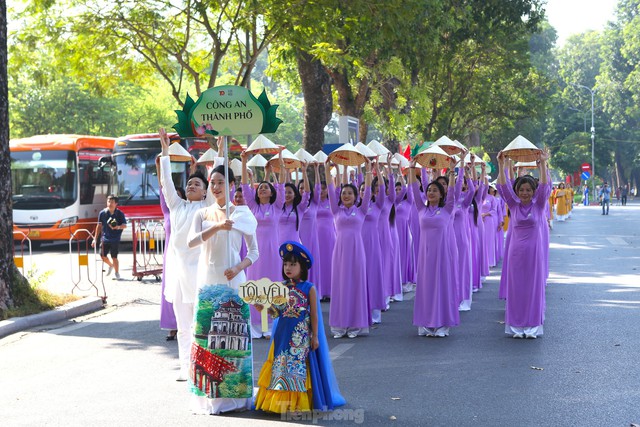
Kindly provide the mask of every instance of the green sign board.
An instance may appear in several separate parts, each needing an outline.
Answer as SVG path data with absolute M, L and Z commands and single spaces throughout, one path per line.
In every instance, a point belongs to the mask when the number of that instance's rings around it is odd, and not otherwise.
M 195 101 L 188 95 L 182 110 L 176 110 L 179 122 L 173 127 L 181 137 L 194 137 L 208 135 L 232 136 L 251 135 L 275 132 L 282 120 L 276 117 L 276 112 L 278 105 L 271 105 L 265 91 L 257 98 L 246 88 L 241 86 L 225 85 L 208 89 Z

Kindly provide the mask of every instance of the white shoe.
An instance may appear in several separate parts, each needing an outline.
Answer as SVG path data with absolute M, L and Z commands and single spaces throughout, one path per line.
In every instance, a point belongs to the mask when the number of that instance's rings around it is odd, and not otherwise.
M 108 276 L 112 273 L 113 269 L 112 265 L 111 267 L 110 265 L 105 275 Z
M 121 276 L 120 276 L 119 272 L 116 272 L 114 278 L 114 280 L 121 280 Z
M 343 333 L 335 333 L 333 336 L 334 339 L 339 339 L 344 337 L 346 335 Z
M 513 338 L 517 339 L 521 339 L 524 338 L 524 334 L 522 333 L 514 333 L 513 336 Z
M 353 331 L 349 332 L 348 332 L 347 336 L 352 339 L 357 337 L 358 335 L 358 333 Z
M 528 339 L 536 339 L 537 337 L 537 335 L 530 333 L 526 333 L 525 336 Z
M 188 376 L 186 372 L 185 371 L 181 369 L 176 380 L 178 382 L 184 382 L 188 380 Z

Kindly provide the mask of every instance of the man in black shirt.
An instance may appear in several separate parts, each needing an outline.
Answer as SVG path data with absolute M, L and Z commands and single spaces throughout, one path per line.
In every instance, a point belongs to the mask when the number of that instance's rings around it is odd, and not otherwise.
M 119 250 L 119 245 L 122 232 L 126 227 L 126 219 L 124 214 L 121 210 L 117 209 L 118 198 L 112 194 L 107 197 L 107 208 L 101 211 L 98 218 L 98 222 L 95 235 L 97 240 L 101 236 L 100 254 L 103 261 L 109 268 L 106 275 L 110 275 L 113 270 L 115 270 L 115 280 L 120 280 L 118 256 Z M 95 248 L 95 238 L 91 246 Z M 106 255 L 111 254 L 111 261 Z

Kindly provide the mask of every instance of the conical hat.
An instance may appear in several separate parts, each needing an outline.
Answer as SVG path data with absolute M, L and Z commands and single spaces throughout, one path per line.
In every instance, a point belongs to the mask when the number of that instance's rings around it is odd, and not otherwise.
M 169 154 L 170 160 L 176 162 L 187 162 L 191 161 L 192 157 L 190 153 L 183 147 L 181 146 L 179 142 L 175 142 L 170 145 L 168 150 Z
M 379 142 L 377 140 L 373 140 L 366 146 L 370 149 L 375 153 L 382 157 L 386 157 L 386 156 L 390 151 Z
M 462 152 L 465 148 L 462 144 L 457 141 L 452 140 L 445 135 L 443 135 L 432 144 L 438 146 L 449 155 L 458 153 Z
M 449 168 L 449 163 L 450 157 L 443 149 L 433 143 L 432 145 L 425 149 L 419 152 L 415 157 L 416 161 L 425 167 L 438 169 L 441 168 Z
M 261 134 L 256 138 L 246 150 L 247 153 L 252 154 L 277 154 L 281 150 L 281 146 L 275 144 L 270 140 Z
M 348 143 L 345 143 L 327 156 L 335 163 L 348 166 L 357 166 L 363 164 L 366 160 L 365 156 L 358 151 L 354 146 Z
M 537 160 L 538 158 L 538 154 L 542 151 L 523 136 L 519 135 L 506 147 L 502 150 L 505 155 L 515 161 L 527 162 Z
M 516 162 L 514 166 L 518 168 L 529 169 L 537 169 L 538 167 L 538 165 L 536 161 L 531 161 L 529 162 Z
M 473 156 L 475 160 L 475 164 L 478 165 L 487 163 L 481 158 L 481 157 L 472 153 L 467 153 L 467 154 L 464 161 L 466 165 L 470 165 L 471 163 L 471 156 Z
M 337 175 L 337 171 L 339 170 L 341 174 L 345 174 L 345 167 L 346 169 L 346 173 L 349 174 L 353 171 L 357 171 L 354 167 L 337 164 L 336 167 L 332 167 L 330 171 L 331 176 L 334 177 Z
M 303 148 L 301 148 L 294 154 L 300 161 L 305 161 L 309 163 L 314 163 L 318 161 L 308 152 Z
M 377 157 L 377 154 L 364 144 L 362 142 L 358 142 L 355 147 L 360 153 L 369 158 L 373 158 Z
M 258 154 L 252 157 L 252 159 L 247 162 L 247 166 L 252 167 L 265 167 L 267 164 L 267 160 L 262 155 Z
M 204 153 L 203 153 L 197 161 L 198 164 L 211 165 L 213 165 L 217 156 L 217 152 L 211 148 L 210 148 Z
M 398 162 L 399 166 L 404 169 L 410 166 L 410 164 L 409 162 L 405 157 L 398 153 L 395 153 L 394 155 L 394 159 Z M 392 164 L 393 166 L 393 161 Z
M 282 150 L 282 155 L 285 166 L 285 169 L 293 169 L 301 167 L 301 163 L 299 159 L 286 148 Z M 279 159 L 279 155 L 275 155 L 270 159 L 269 159 L 268 163 L 275 172 L 279 172 L 280 168 Z
M 229 167 L 233 172 L 236 177 L 241 177 L 242 175 L 242 165 L 241 161 L 237 159 L 234 159 L 230 161 Z
M 313 156 L 319 163 L 323 163 L 327 160 L 328 156 L 321 150 L 320 150 Z

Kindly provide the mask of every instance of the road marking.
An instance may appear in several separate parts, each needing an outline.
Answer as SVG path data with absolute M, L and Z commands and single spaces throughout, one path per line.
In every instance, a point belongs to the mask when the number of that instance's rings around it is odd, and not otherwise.
M 330 352 L 330 359 L 333 361 L 337 359 L 353 347 L 354 347 L 354 344 L 340 344 L 331 349 Z
M 625 246 L 629 244 L 622 238 L 618 237 L 617 237 L 608 237 L 606 238 L 612 245 L 616 245 Z
M 586 241 L 584 238 L 580 237 L 572 237 L 574 238 L 570 238 L 570 243 L 574 245 L 586 245 Z

